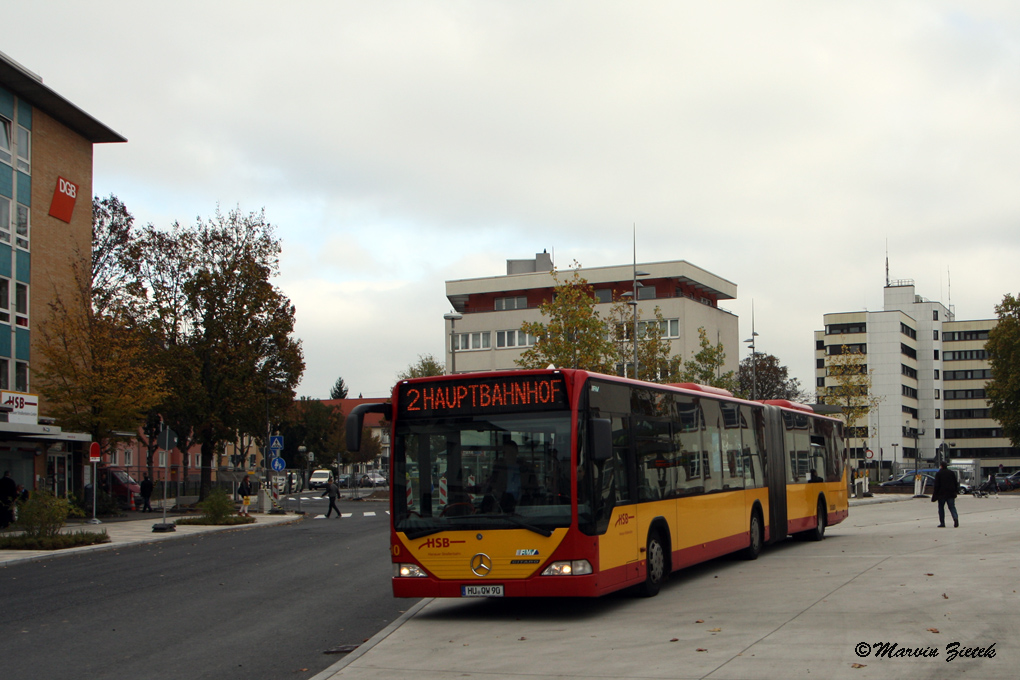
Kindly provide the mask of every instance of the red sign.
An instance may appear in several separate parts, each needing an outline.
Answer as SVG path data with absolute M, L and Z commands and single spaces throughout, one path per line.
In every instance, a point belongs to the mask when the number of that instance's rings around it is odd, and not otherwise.
M 92 442 L 89 449 L 90 463 L 96 463 L 101 462 L 101 450 L 100 446 L 98 442 Z
M 49 211 L 49 215 L 70 224 L 78 190 L 78 185 L 62 177 L 58 177 Z
M 562 377 L 555 375 L 526 375 L 474 379 L 463 381 L 437 381 L 425 383 L 407 383 L 400 386 L 399 407 L 404 417 L 425 417 L 443 414 L 498 413 L 505 412 L 565 409 L 569 407 Z

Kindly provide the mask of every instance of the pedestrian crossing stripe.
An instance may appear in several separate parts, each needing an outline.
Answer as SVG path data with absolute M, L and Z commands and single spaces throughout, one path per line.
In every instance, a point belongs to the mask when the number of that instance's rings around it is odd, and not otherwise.
M 362 513 L 362 516 L 367 517 L 375 517 L 377 513 L 373 511 L 366 511 Z M 346 513 L 341 513 L 340 518 L 351 518 L 355 513 L 348 512 Z M 313 517 L 313 519 L 327 519 L 325 514 L 318 514 Z M 387 510 L 385 514 L 390 514 Z

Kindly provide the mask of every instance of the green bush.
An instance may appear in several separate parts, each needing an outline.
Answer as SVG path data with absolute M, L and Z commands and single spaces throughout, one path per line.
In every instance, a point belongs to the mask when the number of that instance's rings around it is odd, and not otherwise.
M 96 516 L 100 517 L 117 516 L 122 514 L 121 509 L 116 499 L 101 488 L 96 492 Z M 71 499 L 73 507 L 80 511 L 80 516 L 89 517 L 93 517 L 92 506 L 92 494 L 90 490 L 88 493 L 82 492 L 75 492 Z
M 220 488 L 214 488 L 205 499 L 198 504 L 198 508 L 203 512 L 203 517 L 210 524 L 225 524 L 229 522 L 225 521 L 236 513 L 233 501 L 224 489 Z
M 175 523 L 179 525 L 208 525 L 229 526 L 256 523 L 256 519 L 249 515 L 241 515 L 235 514 L 223 518 L 217 521 L 211 521 L 208 517 L 204 516 L 184 518 L 177 519 Z
M 66 533 L 43 537 L 33 537 L 25 534 L 9 535 L 0 537 L 0 549 L 45 550 L 55 550 L 109 542 L 110 539 L 105 530 L 99 532 L 79 531 L 72 533 Z
M 15 528 L 20 529 L 25 537 L 32 538 L 46 538 L 56 536 L 64 525 L 69 515 L 76 511 L 67 499 L 55 497 L 49 490 L 38 490 L 32 494 L 28 500 L 20 504 Z

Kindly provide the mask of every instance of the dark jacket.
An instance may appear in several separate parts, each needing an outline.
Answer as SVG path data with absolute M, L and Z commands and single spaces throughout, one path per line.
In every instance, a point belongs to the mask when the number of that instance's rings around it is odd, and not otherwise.
M 153 490 L 153 483 L 151 479 L 146 478 L 141 482 L 140 487 L 140 493 L 143 498 L 150 498 L 152 494 Z
M 332 500 L 338 499 L 339 493 L 339 489 L 335 482 L 331 480 L 328 484 L 325 491 L 321 497 L 328 496 Z
M 959 483 L 955 473 L 947 468 L 941 468 L 935 475 L 932 497 L 932 501 L 945 500 L 957 498 L 959 490 Z
M 252 488 L 250 482 L 246 479 L 239 484 L 237 491 L 238 495 L 243 496 L 252 496 Z

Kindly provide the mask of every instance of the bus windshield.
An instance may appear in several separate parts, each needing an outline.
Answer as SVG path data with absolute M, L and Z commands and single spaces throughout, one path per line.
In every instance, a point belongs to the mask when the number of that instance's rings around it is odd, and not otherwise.
M 468 415 L 402 421 L 397 424 L 392 464 L 393 468 L 394 528 L 414 538 L 441 531 L 507 528 L 525 528 L 548 536 L 552 528 L 569 526 L 571 518 L 570 471 L 570 412 Z

